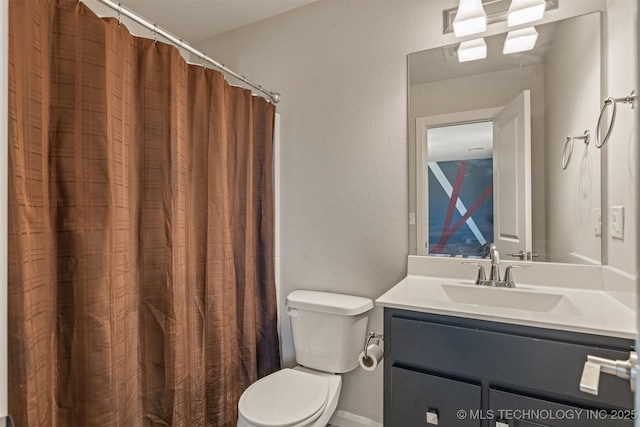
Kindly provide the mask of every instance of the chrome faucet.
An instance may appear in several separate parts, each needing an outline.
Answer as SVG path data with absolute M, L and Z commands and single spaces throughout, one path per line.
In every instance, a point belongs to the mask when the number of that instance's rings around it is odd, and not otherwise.
M 498 248 L 493 242 L 489 247 L 489 252 L 491 263 L 491 268 L 489 278 L 486 280 L 485 272 L 482 264 L 475 262 L 462 262 L 462 264 L 469 265 L 474 265 L 478 267 L 478 274 L 474 284 L 486 286 L 514 288 L 516 286 L 513 277 L 512 268 L 522 268 L 526 269 L 531 268 L 531 266 L 514 264 L 507 267 L 505 271 L 505 279 L 501 281 L 500 274 L 500 258 Z
M 500 282 L 500 272 L 499 268 L 500 262 L 499 252 L 497 246 L 493 243 L 491 243 L 489 251 L 491 262 L 491 268 L 489 278 L 490 281 Z

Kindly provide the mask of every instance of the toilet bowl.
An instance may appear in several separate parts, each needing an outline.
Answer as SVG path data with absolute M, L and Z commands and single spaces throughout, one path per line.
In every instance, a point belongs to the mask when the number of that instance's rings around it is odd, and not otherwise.
M 243 393 L 238 406 L 239 410 L 238 427 L 325 427 L 336 408 L 341 388 L 341 376 L 313 370 L 298 366 L 292 369 L 283 369 L 259 380 L 253 384 Z
M 238 427 L 325 427 L 336 409 L 341 388 L 342 380 L 340 373 L 349 372 L 358 365 L 358 356 L 365 343 L 368 319 L 367 313 L 374 305 L 370 299 L 346 295 L 322 292 L 297 290 L 288 295 L 286 304 L 291 323 L 295 357 L 299 366 L 292 369 L 286 368 L 258 380 L 244 391 L 238 403 Z

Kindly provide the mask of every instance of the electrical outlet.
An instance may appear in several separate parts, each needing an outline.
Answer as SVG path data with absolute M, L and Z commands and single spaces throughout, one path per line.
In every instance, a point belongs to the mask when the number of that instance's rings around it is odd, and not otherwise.
M 602 232 L 601 208 L 594 208 L 593 211 L 593 220 L 594 232 L 595 236 L 601 236 Z
M 624 206 L 612 206 L 610 210 L 611 226 L 611 237 L 623 240 L 624 238 Z

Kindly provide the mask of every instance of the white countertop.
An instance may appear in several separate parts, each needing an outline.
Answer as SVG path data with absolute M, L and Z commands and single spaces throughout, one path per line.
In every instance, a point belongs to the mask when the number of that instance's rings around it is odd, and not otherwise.
M 527 284 L 519 285 L 514 289 L 485 287 L 473 284 L 473 280 L 462 280 L 458 278 L 434 277 L 410 274 L 375 301 L 376 305 L 391 308 L 446 315 L 561 330 L 625 338 L 636 340 L 636 315 L 631 303 L 623 303 L 603 289 L 595 287 L 580 288 L 576 287 L 540 286 Z M 494 303 L 502 298 L 513 299 L 522 302 L 516 309 L 509 304 Z M 541 303 L 539 307 L 531 309 L 537 302 Z M 517 294 L 499 294 L 505 292 L 514 292 Z

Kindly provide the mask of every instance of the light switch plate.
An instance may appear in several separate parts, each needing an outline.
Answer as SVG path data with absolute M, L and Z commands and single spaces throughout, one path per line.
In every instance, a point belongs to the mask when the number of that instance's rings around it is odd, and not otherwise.
M 593 222 L 594 232 L 595 236 L 601 236 L 602 232 L 601 208 L 594 208 L 593 211 Z
M 611 237 L 623 240 L 624 238 L 624 206 L 611 206 L 610 212 L 611 230 Z

